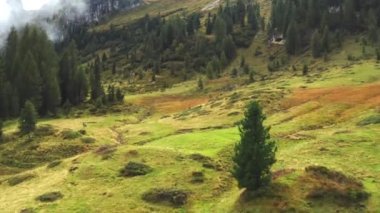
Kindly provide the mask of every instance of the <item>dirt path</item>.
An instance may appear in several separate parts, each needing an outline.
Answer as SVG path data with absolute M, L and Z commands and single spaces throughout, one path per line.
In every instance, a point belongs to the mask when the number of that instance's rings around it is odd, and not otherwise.
M 116 126 L 112 127 L 109 129 L 114 133 L 116 134 L 115 140 L 118 145 L 122 145 L 126 143 L 125 139 L 124 138 L 124 134 L 119 131 L 118 131 Z

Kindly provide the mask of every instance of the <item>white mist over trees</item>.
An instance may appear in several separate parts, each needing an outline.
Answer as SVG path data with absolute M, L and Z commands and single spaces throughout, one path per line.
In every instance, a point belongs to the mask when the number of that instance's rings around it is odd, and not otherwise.
M 0 47 L 3 45 L 4 41 L 12 26 L 19 28 L 27 24 L 37 24 L 41 27 L 46 30 L 50 39 L 55 40 L 59 38 L 59 31 L 56 25 L 51 20 L 53 16 L 63 11 L 70 11 L 70 15 L 64 17 L 68 20 L 75 19 L 76 15 L 74 14 L 84 14 L 87 10 L 87 4 L 85 0 L 77 0 L 73 1 L 61 0 L 32 0 L 34 1 L 26 0 L 0 0 Z

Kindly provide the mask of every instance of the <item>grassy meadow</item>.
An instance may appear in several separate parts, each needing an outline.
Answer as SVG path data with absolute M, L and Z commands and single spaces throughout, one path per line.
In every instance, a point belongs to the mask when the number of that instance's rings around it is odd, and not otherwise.
M 380 116 L 380 64 L 369 57 L 356 61 L 347 60 L 347 54 L 362 55 L 359 42 L 352 38 L 346 40 L 343 48 L 330 54 L 326 61 L 312 59 L 309 50 L 298 57 L 290 58 L 287 65 L 272 74 L 267 71 L 267 57 L 273 53 L 285 55 L 278 47 L 266 48 L 265 33 L 260 33 L 250 48 L 239 50 L 239 56 L 243 56 L 257 73 L 254 83 L 247 83 L 247 76 L 230 78 L 229 71 L 240 63 L 239 57 L 227 68 L 225 76 L 219 79 L 205 81 L 205 91 L 197 90 L 197 81 L 193 79 L 164 90 L 139 94 L 127 94 L 123 103 L 114 106 L 104 113 L 94 114 L 85 106 L 59 118 L 39 120 L 39 131 L 32 137 L 17 137 L 17 121 L 5 122 L 5 131 L 8 139 L 0 145 L 0 212 L 88 212 L 146 212 L 354 212 L 380 212 L 380 125 L 378 121 Z M 259 99 L 267 116 L 265 124 L 271 127 L 271 134 L 278 144 L 277 161 L 272 169 L 273 183 L 266 194 L 252 199 L 245 199 L 243 190 L 239 189 L 230 172 L 234 146 L 240 139 L 237 124 L 242 118 L 246 103 Z M 363 189 L 370 195 L 366 201 L 352 203 L 329 197 L 313 199 L 309 196 L 320 186 L 331 184 L 328 180 L 314 178 L 304 169 L 310 166 L 323 166 L 354 178 L 363 184 Z M 145 6 L 115 17 L 94 30 L 103 30 L 112 25 L 121 26 L 151 11 L 169 12 L 181 8 L 199 10 L 212 1 L 208 0 L 187 0 L 177 4 L 178 0 L 146 1 Z M 156 204 L 142 200 L 144 194 L 155 188 L 178 189 L 189 193 L 188 202 L 182 206 L 173 206 L 169 201 Z M 140 162 L 150 166 L 153 171 L 143 176 L 123 177 L 119 171 L 129 162 Z M 42 202 L 36 197 L 50 192 L 59 192 L 64 196 L 54 202 Z M 301 75 L 304 63 L 309 65 L 310 73 L 306 76 Z M 202 181 L 194 182 L 194 173 L 202 173 Z M 345 187 L 344 183 L 333 183 L 338 190 Z M 374 49 L 368 46 L 367 54 L 374 56 Z M 259 56 L 253 55 L 258 48 L 264 53 Z M 268 13 L 270 5 L 264 4 L 264 13 Z

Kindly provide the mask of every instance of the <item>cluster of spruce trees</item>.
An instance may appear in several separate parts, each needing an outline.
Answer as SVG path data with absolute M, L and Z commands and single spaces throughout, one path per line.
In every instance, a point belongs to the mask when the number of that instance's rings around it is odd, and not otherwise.
M 182 14 L 162 14 L 154 17 L 147 15 L 143 18 L 125 27 L 111 27 L 110 31 L 98 32 L 93 32 L 85 34 L 78 34 L 75 38 L 81 43 L 80 47 L 83 51 L 84 55 L 90 54 L 95 51 L 106 47 L 111 49 L 111 57 L 125 55 L 127 59 L 127 64 L 118 63 L 120 72 L 126 77 L 133 76 L 140 76 L 141 72 L 148 71 L 153 71 L 153 76 L 162 70 L 169 70 L 173 76 L 187 76 L 197 71 L 212 72 L 212 77 L 217 77 L 223 68 L 232 60 L 236 57 L 236 49 L 240 47 L 247 47 L 251 42 L 261 23 L 259 6 L 250 1 L 239 0 L 233 4 L 228 2 L 219 8 L 215 14 L 208 14 L 204 25 L 200 22 L 204 14 L 200 13 Z M 85 45 L 82 41 L 86 41 Z
M 61 99 L 58 75 L 58 59 L 53 46 L 44 32 L 37 27 L 27 26 L 18 32 L 13 28 L 8 37 L 6 45 L 4 48 L 2 56 L 3 65 L 0 69 L 0 117 L 5 118 L 18 116 L 22 107 L 27 100 L 31 101 L 41 114 L 46 114 L 49 112 L 55 113 L 60 103 Z
M 273 0 L 271 21 L 269 26 L 270 30 L 270 36 L 277 35 L 283 35 L 286 39 L 286 49 L 289 54 L 296 54 L 303 51 L 306 47 L 311 46 L 313 57 L 319 57 L 327 53 L 336 46 L 341 45 L 343 35 L 348 32 L 353 33 L 367 31 L 369 40 L 373 42 L 378 42 L 378 32 L 380 13 L 380 1 L 366 0 Z
M 92 100 L 97 101 L 97 99 L 107 99 L 101 81 L 102 64 L 98 56 L 94 62 L 88 66 L 80 65 L 80 58 L 74 41 L 58 56 L 52 43 L 48 38 L 45 32 L 37 26 L 26 26 L 20 30 L 12 29 L 7 39 L 5 46 L 1 51 L 0 62 L 0 118 L 4 119 L 19 116 L 21 111 L 27 101 L 29 101 L 40 115 L 56 114 L 59 107 L 63 105 L 68 106 L 78 105 L 86 100 L 90 91 Z M 111 90 L 115 96 L 122 97 L 122 92 L 118 87 Z

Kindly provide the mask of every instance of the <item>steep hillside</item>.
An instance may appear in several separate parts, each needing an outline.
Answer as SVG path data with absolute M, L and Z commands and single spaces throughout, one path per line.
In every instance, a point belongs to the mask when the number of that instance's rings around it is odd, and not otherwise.
M 5 136 L 0 145 L 0 212 L 224 212 L 378 212 L 380 208 L 380 143 L 380 65 L 376 59 L 377 51 L 375 45 L 363 44 L 365 33 L 347 35 L 339 48 L 332 49 L 325 57 L 315 58 L 310 47 L 294 56 L 287 56 L 284 45 L 272 45 L 268 43 L 268 31 L 259 30 L 253 37 L 248 46 L 237 48 L 237 54 L 217 77 L 208 77 L 207 71 L 196 70 L 184 80 L 181 75 L 172 75 L 166 65 L 152 79 L 151 66 L 145 70 L 137 65 L 131 70 L 144 72 L 143 77 L 126 78 L 121 74 L 112 74 L 113 64 L 118 63 L 117 70 L 124 70 L 130 61 L 130 56 L 125 56 L 120 44 L 128 50 L 128 43 L 118 37 L 98 43 L 95 53 L 85 48 L 80 51 L 83 63 L 92 62 L 94 53 L 108 57 L 102 76 L 105 85 L 116 85 L 128 91 L 122 102 L 107 105 L 84 103 L 64 111 L 60 117 L 41 119 L 35 133 L 31 135 L 19 135 L 16 120 L 4 122 Z M 253 100 L 259 100 L 267 116 L 265 124 L 271 127 L 271 135 L 278 143 L 277 160 L 272 169 L 273 176 L 271 185 L 253 194 L 249 194 L 238 188 L 236 181 L 231 174 L 233 149 L 240 136 L 237 124 L 242 119 L 246 104 Z M 207 14 L 218 10 L 219 1 L 211 0 L 154 0 L 145 1 L 145 5 L 134 10 L 116 15 L 92 29 L 93 33 L 108 35 L 133 26 L 148 13 L 151 18 L 157 15 L 170 17 L 183 13 L 202 12 L 201 23 L 206 22 Z M 271 7 L 271 0 L 258 0 L 263 21 L 269 23 Z M 249 67 L 252 72 L 244 73 L 244 67 Z M 213 41 L 213 35 L 206 35 L 207 40 Z M 198 85 L 201 79 L 203 88 Z M 174 62 L 169 58 L 166 63 Z

